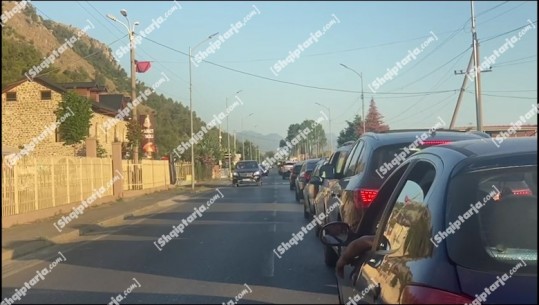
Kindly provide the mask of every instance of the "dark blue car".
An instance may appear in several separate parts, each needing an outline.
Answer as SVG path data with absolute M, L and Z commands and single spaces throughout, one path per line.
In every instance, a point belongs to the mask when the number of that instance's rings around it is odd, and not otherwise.
M 520 303 L 537 304 L 537 138 L 506 138 L 499 148 L 489 139 L 463 141 L 429 148 L 410 157 L 391 174 L 381 188 L 378 195 L 366 212 L 356 232 L 352 232 L 348 224 L 336 222 L 326 225 L 321 234 L 322 243 L 340 248 L 362 235 L 374 235 L 374 244 L 369 252 L 359 255 L 353 263 L 344 268 L 344 278 L 338 277 L 340 302 L 348 304 L 362 303 L 469 304 L 515 304 Z

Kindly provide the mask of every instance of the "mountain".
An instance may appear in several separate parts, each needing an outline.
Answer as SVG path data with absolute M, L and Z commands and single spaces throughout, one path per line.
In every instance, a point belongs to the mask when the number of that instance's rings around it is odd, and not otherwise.
M 275 151 L 279 146 L 279 141 L 285 137 L 278 134 L 274 133 L 264 135 L 255 131 L 244 131 L 236 133 L 237 138 L 240 142 L 244 139 L 250 141 L 259 146 L 262 151 Z

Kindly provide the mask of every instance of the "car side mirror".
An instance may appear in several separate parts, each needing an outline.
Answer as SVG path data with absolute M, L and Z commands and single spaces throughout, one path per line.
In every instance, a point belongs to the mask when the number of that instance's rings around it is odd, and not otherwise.
M 324 164 L 320 169 L 320 176 L 326 179 L 334 179 L 335 173 L 335 168 L 330 164 Z
M 351 231 L 349 225 L 343 222 L 336 221 L 338 222 L 333 222 L 326 225 L 321 229 L 320 235 L 320 239 L 323 244 L 329 246 L 343 246 L 347 245 Z
M 319 186 L 321 185 L 323 180 L 322 180 L 323 178 L 317 176 L 313 176 L 312 178 L 311 176 L 310 182 L 311 184 Z

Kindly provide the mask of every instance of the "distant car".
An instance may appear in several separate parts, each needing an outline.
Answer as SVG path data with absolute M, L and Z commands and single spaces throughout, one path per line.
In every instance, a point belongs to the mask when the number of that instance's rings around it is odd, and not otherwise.
M 312 172 L 320 160 L 320 158 L 316 158 L 318 159 L 309 159 L 304 161 L 299 174 L 295 182 L 296 187 L 295 188 L 295 198 L 298 203 L 302 199 L 304 199 L 303 194 L 303 190 L 305 186 L 309 181 L 311 177 Z
M 331 190 L 335 188 L 334 184 L 339 183 L 340 179 L 343 177 L 344 167 L 349 154 L 355 142 L 354 141 L 350 141 L 337 148 L 332 154 L 326 164 L 330 164 L 334 170 L 333 177 L 324 177 L 320 171 L 319 174 L 319 179 L 313 179 L 310 183 L 317 185 L 319 189 L 312 203 L 314 210 L 314 215 L 320 215 L 322 212 L 327 214 L 327 210 L 326 206 L 330 206 L 328 202 L 334 200 Z M 331 212 L 326 217 L 322 218 L 322 224 L 328 224 L 329 220 L 338 219 L 338 210 L 336 209 Z M 317 224 L 317 231 L 319 226 Z M 334 252 L 331 249 L 329 251 Z
M 339 208 L 329 215 L 327 221 L 342 221 L 348 224 L 355 231 L 366 210 L 378 194 L 378 190 L 390 173 L 400 164 L 415 153 L 428 147 L 465 140 L 486 138 L 487 134 L 474 133 L 451 130 L 437 130 L 431 134 L 424 140 L 418 141 L 428 133 L 427 129 L 419 130 L 392 130 L 380 133 L 367 132 L 361 138 L 357 140 L 344 167 L 343 175 L 331 190 L 331 199 L 326 202 L 326 210 L 334 204 L 339 203 Z M 326 250 L 325 263 L 333 267 L 337 258 L 336 254 Z M 331 165 L 325 165 L 321 170 L 328 177 L 333 177 L 334 170 Z
M 289 178 L 289 186 L 290 190 L 295 190 L 296 186 L 295 181 L 296 183 L 297 176 L 299 175 L 303 162 L 299 161 L 301 162 L 297 162 L 293 167 Z
M 247 183 L 256 183 L 259 187 L 262 183 L 261 179 L 262 175 L 258 162 L 253 160 L 246 160 L 244 161 L 239 161 L 236 165 L 236 167 L 233 173 L 233 179 L 232 183 L 238 188 L 240 184 Z
M 380 189 L 380 193 L 367 210 L 357 230 L 342 222 L 329 223 L 321 230 L 321 239 L 326 246 L 342 248 L 359 236 L 368 235 L 374 236 L 373 248 L 344 268 L 344 278 L 338 277 L 339 300 L 343 304 L 361 292 L 361 302 L 368 304 L 486 304 L 537 304 L 537 137 L 505 139 L 499 148 L 490 139 L 468 140 L 428 148 L 411 156 L 392 172 Z M 332 232 L 342 232 L 336 240 Z
M 291 171 L 293 167 L 296 162 L 294 161 L 286 161 L 283 165 L 280 170 L 282 175 L 282 179 L 284 180 L 290 177 Z
M 321 166 L 322 166 L 328 162 L 328 158 L 323 158 L 317 162 L 315 167 L 312 172 L 311 177 L 304 188 L 303 192 L 304 204 L 304 216 L 307 220 L 313 215 L 315 215 L 314 200 L 318 194 L 320 183 L 319 183 L 323 177 L 320 176 L 320 170 Z M 319 228 L 317 225 L 317 230 Z

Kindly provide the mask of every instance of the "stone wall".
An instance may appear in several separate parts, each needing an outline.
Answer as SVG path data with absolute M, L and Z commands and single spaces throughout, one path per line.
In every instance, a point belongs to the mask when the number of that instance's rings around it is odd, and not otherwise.
M 20 149 L 32 141 L 32 139 L 41 135 L 41 139 L 34 141 L 36 144 L 30 155 L 35 156 L 75 156 L 83 146 L 83 143 L 73 146 L 65 146 L 63 142 L 57 142 L 56 138 L 57 128 L 47 128 L 57 121 L 56 115 L 54 113 L 62 99 L 62 93 L 51 89 L 42 85 L 37 82 L 32 82 L 26 81 L 6 92 L 2 92 L 2 145 Z M 107 151 L 109 157 L 112 153 L 112 144 L 115 134 L 119 141 L 126 141 L 127 133 L 127 126 L 126 122 L 120 122 L 106 133 L 98 127 L 99 125 L 110 117 L 95 112 L 91 121 L 90 136 L 97 136 L 97 140 Z M 17 92 L 17 101 L 13 102 L 7 102 L 7 92 Z M 51 91 L 52 96 L 51 100 L 41 100 L 41 91 Z

